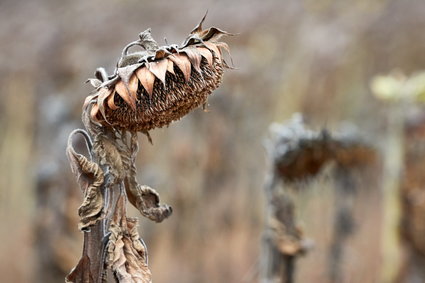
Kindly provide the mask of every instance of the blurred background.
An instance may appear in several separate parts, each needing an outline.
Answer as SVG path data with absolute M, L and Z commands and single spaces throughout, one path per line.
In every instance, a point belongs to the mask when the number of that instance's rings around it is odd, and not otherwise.
M 92 87 L 83 83 L 101 66 L 112 72 L 123 46 L 136 39 L 139 32 L 151 26 L 153 36 L 161 45 L 165 36 L 169 43 L 180 43 L 208 10 L 204 27 L 214 26 L 239 35 L 224 39 L 229 45 L 236 70 L 227 70 L 222 84 L 209 99 L 209 113 L 198 109 L 167 128 L 152 130 L 153 146 L 141 135 L 141 149 L 138 155 L 138 177 L 141 183 L 157 189 L 163 200 L 174 208 L 173 216 L 158 225 L 142 218 L 139 230 L 148 247 L 150 264 L 154 282 L 257 282 L 261 239 L 266 201 L 263 188 L 269 165 L 263 144 L 270 123 L 283 121 L 300 111 L 313 127 L 333 129 L 343 121 L 353 122 L 391 160 L 400 166 L 400 143 L 393 143 L 389 151 L 387 142 L 398 138 L 391 137 L 393 112 L 400 112 L 395 104 L 377 100 L 371 93 L 369 84 L 374 76 L 398 70 L 408 75 L 425 68 L 425 2 L 421 0 L 383 0 L 333 1 L 329 0 L 241 1 L 208 0 L 152 1 L 119 0 L 67 1 L 40 0 L 24 1 L 0 0 L 0 282 L 63 282 L 63 278 L 77 262 L 82 250 L 82 235 L 77 228 L 77 209 L 82 199 L 65 155 L 67 137 L 71 130 L 82 126 L 80 117 L 82 104 Z M 347 257 L 343 263 L 347 276 L 345 282 L 387 282 L 401 257 L 388 255 L 386 249 L 395 250 L 398 241 L 385 242 L 385 215 L 395 215 L 392 221 L 397 222 L 397 214 L 383 209 L 387 187 L 394 187 L 394 175 L 383 172 L 382 186 L 371 187 L 358 204 L 356 218 L 362 227 L 349 243 Z M 315 248 L 299 261 L 297 282 L 328 282 L 326 262 L 332 230 L 332 186 L 325 173 L 300 198 L 299 221 L 307 237 L 316 241 Z M 136 210 L 129 213 L 137 217 Z

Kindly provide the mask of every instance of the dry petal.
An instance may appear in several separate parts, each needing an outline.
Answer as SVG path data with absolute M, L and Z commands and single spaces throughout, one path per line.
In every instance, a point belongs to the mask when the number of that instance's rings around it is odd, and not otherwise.
M 100 120 L 97 117 L 97 115 L 99 111 L 99 106 L 97 104 L 93 104 L 91 109 L 90 111 L 90 115 L 91 119 L 98 122 Z
M 116 106 L 114 101 L 115 93 L 112 93 L 108 98 L 107 103 L 109 108 L 113 110 L 119 109 L 118 108 L 118 106 Z
M 115 89 L 119 96 L 122 97 L 125 102 L 134 110 L 136 109 L 136 105 L 134 97 L 131 96 L 128 89 L 127 88 L 123 81 L 120 81 L 115 85 Z
M 198 25 L 192 30 L 190 34 L 198 34 L 202 32 L 202 25 L 205 20 L 206 17 L 208 13 L 208 10 L 203 17 Z
M 111 93 L 111 90 L 110 90 L 106 88 L 103 88 L 99 90 L 99 95 L 97 100 L 97 104 L 102 115 L 104 119 L 106 119 L 105 108 L 104 106 L 105 98 L 106 100 Z
M 128 85 L 128 87 L 130 94 L 135 101 L 137 98 L 137 93 L 139 81 L 137 78 L 137 76 L 133 74 L 130 79 Z
M 96 99 L 98 95 L 98 93 L 97 93 L 87 96 L 85 100 L 83 105 L 83 109 L 87 107 L 93 99 Z
M 190 79 L 191 73 L 191 64 L 189 60 L 185 55 L 181 54 L 177 54 L 167 57 L 174 62 L 183 73 L 186 81 L 187 83 Z
M 202 47 L 198 47 L 197 49 L 198 51 L 201 55 L 201 56 L 205 58 L 210 66 L 213 64 L 213 56 L 210 50 L 206 48 Z
M 162 60 L 155 62 L 150 63 L 149 65 L 149 69 L 165 86 L 165 79 L 168 63 L 168 59 L 162 59 Z
M 203 35 L 202 38 L 204 41 L 208 41 L 215 42 L 220 39 L 223 35 L 234 35 L 232 34 L 214 27 L 212 27 L 206 31 L 203 31 Z
M 168 53 L 169 55 L 169 52 L 163 48 L 159 49 L 158 49 L 155 54 L 155 60 L 159 60 L 164 58 L 164 56 L 165 58 Z
M 136 71 L 136 74 L 141 83 L 149 95 L 152 96 L 153 92 L 154 83 L 155 79 L 155 75 L 150 71 L 149 71 L 147 67 L 142 67 Z
M 216 44 L 211 42 L 205 41 L 204 43 L 208 49 L 212 50 L 214 52 L 215 58 L 217 58 L 220 63 L 221 61 L 221 53 L 219 49 Z
M 229 55 L 230 55 L 230 49 L 227 43 L 223 42 L 219 42 L 215 44 L 217 45 L 216 46 L 220 48 L 224 48 L 226 50 Z
M 172 60 L 170 60 L 166 59 L 168 63 L 167 64 L 167 71 L 175 75 L 174 70 L 174 64 Z
M 194 68 L 198 73 L 202 73 L 200 66 L 201 62 L 201 56 L 199 52 L 198 52 L 196 48 L 191 48 L 187 47 L 189 48 L 185 48 L 182 52 L 186 53 L 191 63 Z

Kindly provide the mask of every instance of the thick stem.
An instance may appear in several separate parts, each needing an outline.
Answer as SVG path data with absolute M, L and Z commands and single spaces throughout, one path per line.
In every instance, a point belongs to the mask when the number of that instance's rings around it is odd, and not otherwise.
M 335 205 L 336 209 L 334 223 L 334 233 L 331 245 L 329 259 L 329 272 L 330 282 L 343 282 L 343 275 L 342 264 L 344 257 L 344 247 L 349 236 L 353 234 L 355 227 L 353 212 L 353 207 L 354 197 L 357 190 L 353 169 L 338 167 L 335 174 L 336 182 L 336 192 Z
M 294 282 L 295 266 L 297 257 L 304 252 L 301 236 L 295 222 L 294 208 L 294 204 L 285 186 L 282 190 L 278 185 L 278 179 L 276 174 L 271 174 L 268 179 L 265 186 L 265 190 L 268 202 L 267 207 L 268 211 L 266 220 L 267 226 L 263 236 L 261 266 L 261 282 L 273 282 L 290 283 Z

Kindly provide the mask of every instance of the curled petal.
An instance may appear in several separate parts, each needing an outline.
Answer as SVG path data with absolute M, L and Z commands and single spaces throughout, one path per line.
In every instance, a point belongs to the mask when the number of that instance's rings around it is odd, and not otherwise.
M 227 43 L 223 42 L 218 42 L 217 44 L 216 42 L 216 46 L 219 48 L 222 48 L 226 50 L 229 55 L 230 55 L 230 49 Z
M 210 42 L 206 41 L 205 43 L 204 41 L 205 46 L 209 49 L 214 52 L 215 58 L 217 58 L 220 63 L 222 58 L 221 53 L 219 49 L 215 43 Z
M 201 55 L 201 56 L 205 58 L 210 66 L 213 64 L 213 56 L 210 50 L 206 48 L 202 47 L 198 47 L 197 49 L 198 51 Z
M 227 35 L 231 36 L 234 35 L 234 34 L 224 31 L 214 27 L 212 27 L 206 31 L 202 36 L 202 40 L 207 41 L 215 42 L 221 38 L 222 36 Z
M 115 93 L 112 93 L 108 98 L 107 102 L 108 106 L 111 110 L 115 110 L 119 108 L 116 106 L 114 101 Z
M 98 93 L 97 93 L 87 96 L 85 100 L 83 105 L 83 109 L 85 108 L 98 97 Z

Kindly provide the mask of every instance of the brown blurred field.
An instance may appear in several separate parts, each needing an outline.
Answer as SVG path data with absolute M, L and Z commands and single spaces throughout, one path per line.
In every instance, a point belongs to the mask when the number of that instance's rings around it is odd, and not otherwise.
M 22 1 L 0 0 L 0 13 L 0 282 L 62 282 L 64 276 L 76 263 L 81 252 L 82 238 L 76 224 L 81 197 L 65 156 L 66 138 L 73 128 L 82 127 L 80 120 L 82 102 L 91 89 L 84 81 L 101 65 L 111 72 L 123 46 L 149 26 L 159 43 L 165 36 L 170 43 L 180 43 L 208 10 L 205 27 L 216 26 L 239 35 L 227 38 L 236 70 L 227 70 L 221 86 L 209 100 L 209 113 L 198 109 L 169 127 L 152 131 L 153 146 L 141 135 L 141 149 L 138 157 L 139 181 L 159 190 L 163 201 L 175 208 L 172 217 L 158 225 L 141 218 L 140 233 L 148 246 L 154 282 L 257 282 L 261 235 L 263 228 L 265 198 L 263 188 L 268 165 L 263 143 L 270 123 L 286 120 L 295 112 L 302 112 L 315 128 L 334 128 L 344 121 L 352 122 L 380 148 L 385 148 L 389 133 L 388 118 L 394 108 L 376 100 L 370 93 L 369 84 L 373 76 L 397 69 L 409 74 L 425 68 L 425 2 L 421 0 L 383 0 L 335 1 L 325 0 L 245 1 L 142 1 L 126 0 L 62 1 L 44 0 Z M 387 270 L 382 269 L 382 261 L 392 261 L 382 249 L 394 247 L 383 241 L 382 228 L 385 216 L 382 209 L 384 186 L 372 186 L 360 192 L 355 208 L 359 229 L 347 245 L 348 254 L 343 263 L 347 282 L 385 282 Z M 306 236 L 316 242 L 315 248 L 299 262 L 297 277 L 300 282 L 327 282 L 326 263 L 332 226 L 333 198 L 332 181 L 324 174 L 298 198 L 298 214 Z M 383 185 L 392 185 L 390 180 L 382 180 Z

